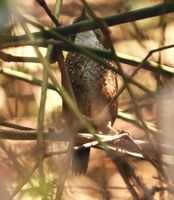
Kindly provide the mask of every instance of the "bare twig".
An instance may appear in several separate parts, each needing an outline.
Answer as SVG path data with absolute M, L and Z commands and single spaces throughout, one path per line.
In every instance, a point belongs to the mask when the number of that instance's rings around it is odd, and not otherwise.
M 116 150 L 119 149 L 127 149 L 127 151 L 135 151 L 138 149 L 134 147 L 137 145 L 143 149 L 143 151 L 153 152 L 153 149 L 148 141 L 147 141 L 132 139 L 136 145 L 132 145 L 124 140 L 124 142 L 123 143 L 121 139 L 125 139 L 123 138 L 127 137 L 127 133 L 118 135 L 113 135 L 113 136 L 97 134 L 96 135 L 102 142 L 97 141 L 92 134 L 88 133 L 78 133 L 77 136 L 77 143 L 82 145 L 75 147 L 75 149 L 84 148 L 95 147 L 100 148 L 101 143 L 106 143 L 104 144 L 108 145 Z M 38 131 L 36 130 L 26 130 L 0 129 L 0 139 L 19 140 L 36 140 Z M 59 141 L 69 141 L 69 133 L 65 130 L 57 130 L 51 129 L 49 130 L 44 130 L 43 132 L 44 140 Z M 171 155 L 173 155 L 174 148 L 172 146 L 165 144 L 157 144 L 158 148 L 159 149 L 160 149 L 162 154 Z
M 10 54 L 6 53 L 2 51 L 0 51 L 0 57 L 3 61 L 8 62 L 29 62 L 36 63 L 40 63 L 37 57 L 28 57 L 18 56 L 14 56 Z
M 2 126 L 15 129 L 20 130 L 36 130 L 34 129 L 29 127 L 17 125 L 17 124 L 8 123 L 8 122 L 0 120 L 0 126 Z
M 54 15 L 53 15 L 51 11 L 48 7 L 45 1 L 46 0 L 37 0 L 38 4 L 42 7 L 43 7 L 43 8 L 52 21 L 56 26 L 59 26 L 60 25 L 58 21 Z

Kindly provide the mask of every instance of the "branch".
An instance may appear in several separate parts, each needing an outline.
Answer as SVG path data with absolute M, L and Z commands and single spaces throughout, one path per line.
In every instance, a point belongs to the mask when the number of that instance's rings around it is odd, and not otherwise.
M 40 63 L 37 57 L 30 57 L 18 56 L 14 56 L 10 54 L 6 53 L 2 51 L 0 51 L 0 57 L 3 61 L 8 62 L 29 62 L 36 63 Z
M 35 130 L 35 129 L 28 127 L 15 124 L 11 123 L 9 123 L 5 121 L 0 120 L 0 126 L 2 126 L 15 129 L 20 130 Z
M 142 129 L 143 129 L 143 126 L 140 120 L 138 119 L 137 118 L 135 115 L 126 113 L 121 111 L 120 109 L 118 113 L 118 118 L 122 119 L 123 120 L 131 123 Z M 156 133 L 160 132 L 155 126 L 154 124 L 149 122 L 145 122 L 146 125 L 151 132 Z
M 134 156 L 143 158 L 143 157 L 140 151 L 136 152 L 137 148 L 134 144 L 136 144 L 144 150 L 142 151 L 148 151 L 149 153 L 153 153 L 153 149 L 148 141 L 139 140 L 133 139 L 134 143 L 133 146 L 129 141 L 123 140 L 119 140 L 123 138 L 124 138 L 124 134 L 120 135 L 115 135 L 111 136 L 102 134 L 96 134 L 94 135 L 101 139 L 99 140 L 106 144 L 108 148 L 120 153 L 122 152 L 131 156 Z M 0 139 L 19 140 L 37 140 L 37 136 L 38 132 L 37 130 L 16 130 L 2 129 L 1 127 L 0 132 Z M 75 147 L 75 150 L 79 148 L 86 148 L 93 147 L 105 150 L 104 149 L 98 142 L 94 136 L 93 134 L 87 133 L 78 133 L 76 140 L 79 145 L 81 144 L 83 146 Z M 59 130 L 54 131 L 54 129 L 50 129 L 48 130 L 44 130 L 43 133 L 43 139 L 46 140 L 65 142 L 69 141 L 70 135 L 66 130 Z M 174 149 L 174 147 L 171 146 L 166 144 L 161 144 L 157 144 L 159 151 L 163 154 L 169 155 L 173 155 Z
M 112 16 L 104 17 L 103 19 L 107 24 L 108 26 L 112 26 L 130 22 L 137 20 L 147 19 L 148 18 L 158 16 L 164 14 L 170 13 L 174 11 L 173 6 L 174 8 L 174 4 L 173 2 L 169 2 L 167 3 L 163 3 L 153 6 L 145 8 L 135 10 L 120 14 L 117 14 Z M 50 30 L 33 33 L 34 38 L 39 38 L 43 37 L 48 39 L 49 38 L 54 38 L 56 39 L 52 33 L 52 31 L 54 31 L 64 35 L 73 34 L 94 29 L 99 28 L 99 24 L 94 20 L 90 19 L 75 24 L 58 27 L 50 29 Z M 1 44 L 4 43 L 9 42 L 22 40 L 26 40 L 27 36 L 25 35 L 21 35 L 23 36 L 19 36 L 7 37 L 8 36 L 1 37 Z
M 141 64 L 141 68 L 145 69 L 149 71 L 169 76 L 173 76 L 174 74 L 174 69 L 171 67 L 154 62 L 145 60 L 150 57 L 153 53 L 164 50 L 174 47 L 174 45 L 167 45 L 169 46 L 165 46 L 155 49 L 151 50 L 143 60 L 139 58 L 134 56 L 130 56 L 130 55 L 117 52 L 117 55 L 116 55 L 118 62 L 137 67 Z M 8 42 L 4 44 L 0 45 L 0 49 L 3 49 L 12 47 L 29 46 L 27 45 L 42 47 L 46 47 L 50 44 L 58 46 L 63 49 L 63 50 L 68 51 L 80 52 L 81 45 L 75 45 L 80 48 L 74 48 L 61 41 L 56 40 L 52 39 L 45 40 L 43 39 L 38 39 L 34 42 L 28 41 Z M 34 62 L 38 63 L 39 61 L 37 57 L 19 57 L 8 54 L 1 51 L 0 54 L 1 59 L 8 62 Z M 112 55 L 108 50 L 92 48 L 90 47 L 82 47 L 85 49 L 91 52 L 96 55 L 110 60 L 114 60 Z M 54 62 L 56 61 L 51 61 Z
M 38 132 L 36 129 L 30 130 L 14 130 L 4 129 L 0 129 L 0 139 L 18 140 L 37 140 L 37 136 Z M 65 130 L 60 132 L 56 132 L 56 133 L 50 129 L 49 131 L 43 131 L 43 134 L 44 140 L 51 140 L 64 141 L 68 141 L 69 139 L 69 135 Z
M 33 85 L 40 86 L 41 86 L 42 82 L 42 80 L 37 79 L 32 76 L 32 75 L 24 73 L 25 72 L 20 72 L 12 69 L 3 67 L 4 68 L 0 67 L 0 74 L 2 74 L 10 77 L 16 79 L 20 79 L 18 80 L 24 81 Z M 48 83 L 48 88 L 58 92 L 57 88 L 52 84 L 50 83 Z

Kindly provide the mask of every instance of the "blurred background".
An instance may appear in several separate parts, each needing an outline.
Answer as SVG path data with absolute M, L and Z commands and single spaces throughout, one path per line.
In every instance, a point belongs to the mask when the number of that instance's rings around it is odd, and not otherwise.
M 90 159 L 89 166 L 87 174 L 78 176 L 72 175 L 68 176 L 62 198 L 67 199 L 71 198 L 76 199 L 132 199 L 125 184 L 110 158 L 107 157 L 105 153 L 97 149 L 93 149 Z M 112 40 L 117 53 L 122 53 L 127 55 L 144 59 L 151 50 L 164 46 L 173 44 L 174 20 L 174 13 L 169 14 L 110 27 Z M 0 120 L 32 128 L 37 128 L 37 119 L 41 93 L 41 88 L 11 77 L 0 72 Z M 140 69 L 135 77 L 136 80 L 158 95 L 159 92 L 158 103 L 155 98 L 151 97 L 135 86 L 131 86 L 133 91 L 136 102 L 145 122 L 153 123 L 160 126 L 166 132 L 172 133 L 165 128 L 170 126 L 170 130 L 173 129 L 173 104 L 171 103 L 173 98 L 172 94 L 173 88 L 169 86 L 173 83 L 173 79 L 168 77 L 156 74 L 144 69 Z M 0 196 L 4 199 L 10 199 L 10 192 L 19 186 L 25 178 L 27 170 L 32 168 L 35 162 L 37 150 L 34 142 L 28 141 L 0 140 L 0 149 L 1 153 L 0 160 Z M 12 9 L 14 14 L 18 8 L 24 16 L 36 22 L 49 27 L 51 26 L 51 22 L 44 10 L 34 0 L 28 1 L 0 1 L 1 10 L 4 12 L 0 15 L 2 35 L 9 33 L 13 35 L 25 34 L 13 15 L 9 17 Z M 94 12 L 101 17 L 122 13 L 141 8 L 143 8 L 166 2 L 158 0 L 145 0 L 141 1 L 131 0 L 95 0 L 97 1 L 88 0 L 88 2 Z M 159 185 L 159 175 L 155 168 L 147 161 L 141 161 L 134 159 L 133 163 L 138 176 L 142 178 L 144 184 L 151 188 Z M 49 124 L 49 127 L 57 126 L 54 120 L 55 115 L 60 114 L 62 107 L 62 101 L 60 96 L 54 91 L 48 89 L 47 93 L 46 112 L 45 124 Z M 23 72 L 36 78 L 42 79 L 42 65 L 38 63 L 20 62 L 6 62 L 0 58 L 0 64 L 1 68 L 12 69 L 19 72 Z M 75 17 L 79 16 L 82 9 L 82 5 L 81 1 L 75 0 L 63 0 L 59 21 L 61 25 L 66 25 L 71 24 Z M 63 163 L 64 158 L 61 156 L 54 156 L 46 160 L 47 179 L 50 184 L 48 188 L 53 195 L 55 183 L 59 178 L 55 179 L 54 174 L 63 173 Z M 37 173 L 35 173 L 30 180 L 19 189 L 18 194 L 14 199 L 41 199 L 37 190 Z M 115 122 L 114 127 L 117 129 L 122 129 L 129 133 L 135 139 L 146 140 L 147 136 L 145 132 L 134 124 L 125 120 L 119 115 Z M 149 60 L 172 67 L 174 66 L 173 56 L 174 52 L 174 48 L 170 48 L 164 51 L 153 53 Z M 119 96 L 119 111 L 129 114 L 135 114 L 135 106 L 126 90 Z M 33 47 L 26 46 L 5 49 L 3 52 L 17 56 L 36 56 Z M 48 149 L 54 151 L 61 148 L 62 144 L 50 141 L 48 145 Z M 58 65 L 59 64 L 55 63 L 50 66 L 55 72 L 58 79 L 61 83 L 61 76 Z M 126 73 L 131 74 L 136 68 L 129 65 L 122 64 Z M 161 196 L 160 193 L 156 193 L 153 199 L 170 199 L 168 193 Z M 47 0 L 46 2 L 51 10 L 54 10 L 55 0 Z M 31 32 L 39 31 L 34 26 L 29 27 Z M 46 48 L 40 48 L 41 51 L 45 56 Z M 173 166 L 173 160 L 169 158 L 171 166 Z M 47 199 L 54 199 L 54 195 L 51 196 Z M 119 84 L 121 86 L 122 82 L 120 77 Z M 165 110 L 170 104 L 170 109 Z M 154 137 L 160 140 L 159 136 Z M 169 102 L 165 102 L 166 97 Z M 64 52 L 65 57 L 68 53 Z M 166 92 L 169 96 L 165 96 Z M 163 112 L 166 114 L 164 118 Z M 167 120 L 169 117 L 171 121 Z

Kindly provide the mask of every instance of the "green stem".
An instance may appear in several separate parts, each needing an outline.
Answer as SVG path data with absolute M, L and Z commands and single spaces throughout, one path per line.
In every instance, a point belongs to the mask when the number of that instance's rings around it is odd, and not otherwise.
M 45 178 L 44 167 L 43 163 L 44 153 L 42 150 L 44 144 L 43 135 L 44 125 L 45 107 L 46 100 L 47 82 L 47 74 L 43 72 L 43 77 L 41 93 L 41 97 L 39 110 L 37 126 L 38 131 L 37 138 L 38 139 L 37 142 L 39 147 L 38 158 L 38 163 L 39 179 L 39 183 L 41 191 L 42 199 L 42 200 L 46 200 L 47 199 Z M 24 30 L 30 39 L 34 38 L 33 37 L 30 31 L 25 23 L 22 23 L 22 26 Z M 43 58 L 40 56 L 42 56 L 38 48 L 36 47 L 34 47 L 35 51 L 40 59 Z
M 143 8 L 131 11 L 124 13 L 114 15 L 105 17 L 103 19 L 107 24 L 109 26 L 119 25 L 137 20 L 148 19 L 146 18 L 155 17 L 164 14 L 171 13 L 173 12 L 174 4 L 174 2 L 166 2 L 168 3 L 164 3 L 158 4 L 154 6 Z M 56 27 L 46 31 L 42 31 L 34 33 L 33 36 L 36 38 L 44 37 L 45 38 L 52 38 L 53 36 L 51 32 L 52 31 L 58 32 L 64 35 L 73 34 L 98 28 L 99 28 L 100 25 L 94 20 L 90 19 L 82 22 L 76 23 L 75 24 L 58 27 Z M 10 37 L 5 36 L 0 38 L 1 43 L 5 41 L 6 42 L 22 40 L 27 38 L 27 34 L 22 36 L 18 36 Z
M 38 119 L 38 144 L 41 142 L 42 145 L 43 135 L 44 125 L 45 113 L 45 109 L 47 96 L 48 80 L 49 75 L 47 70 L 44 67 L 42 75 L 43 79 L 41 93 L 41 97 L 39 110 Z M 39 156 L 39 179 L 41 190 L 43 195 L 43 199 L 47 199 L 47 195 L 48 196 L 44 191 L 44 187 L 46 189 L 45 181 L 44 166 L 43 159 L 44 155 L 42 151 Z M 50 55 L 52 51 L 53 46 L 51 45 L 49 45 L 47 50 L 46 57 L 47 64 L 47 68 L 49 68 L 49 63 L 48 63 Z M 60 13 L 60 8 L 55 10 L 55 16 Z M 39 56 L 40 54 L 39 49 L 35 47 L 35 51 L 36 51 Z M 56 6 L 59 6 L 57 2 L 59 1 L 56 1 Z M 54 27 L 54 24 L 51 26 Z M 30 31 L 28 30 L 27 30 L 28 32 Z
M 174 76 L 174 70 L 173 68 L 166 65 L 156 63 L 156 62 L 149 61 L 147 60 L 147 56 L 149 57 L 148 58 L 154 53 L 168 49 L 174 47 L 174 45 L 166 45 L 168 46 L 163 46 L 156 49 L 151 50 L 148 54 L 143 60 L 137 57 L 122 53 L 117 52 L 116 56 L 118 61 L 127 65 L 131 65 L 136 67 L 141 65 L 142 68 L 146 70 L 164 75 L 170 76 Z M 63 42 L 62 43 L 55 40 L 49 41 L 50 40 L 43 41 L 45 40 L 36 40 L 36 42 L 35 43 L 27 41 L 23 42 L 21 42 L 21 41 L 17 43 L 15 42 L 7 43 L 7 45 L 2 45 L 1 48 L 3 49 L 13 47 L 25 46 L 28 45 L 42 47 L 44 43 L 46 47 L 50 44 L 56 45 L 60 46 L 63 50 L 68 51 L 80 52 L 79 48 L 82 48 L 86 49 L 96 55 L 103 58 L 110 60 L 114 60 L 112 55 L 108 50 L 88 47 L 83 47 L 81 46 L 76 44 L 75 46 L 80 47 L 77 49 L 70 45 Z M 17 58 L 21 58 L 21 62 L 25 62 L 23 61 L 30 62 L 39 62 L 37 58 L 33 57 L 20 57 L 18 56 Z M 11 56 L 10 54 L 10 59 L 6 60 L 9 62 L 20 62 L 15 60 L 16 56 Z
M 9 68 L 3 67 L 4 68 L 0 68 L 0 74 L 2 74 L 14 79 L 18 79 L 26 82 L 33 85 L 40 86 L 41 86 L 42 82 L 42 81 L 38 79 L 33 77 L 32 75 L 24 73 L 24 72 L 17 71 Z M 58 92 L 56 88 L 53 84 L 48 83 L 48 88 L 53 90 L 57 92 Z

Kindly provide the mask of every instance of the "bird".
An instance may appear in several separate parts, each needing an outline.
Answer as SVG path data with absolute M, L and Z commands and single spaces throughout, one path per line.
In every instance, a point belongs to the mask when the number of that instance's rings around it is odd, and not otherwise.
M 113 101 L 110 107 L 107 107 L 117 93 L 118 88 L 117 83 L 117 74 L 111 70 L 106 68 L 99 63 L 93 60 L 89 57 L 80 53 L 74 52 L 69 52 L 66 57 L 65 62 L 71 83 L 74 95 L 79 109 L 84 116 L 91 120 L 91 124 L 95 129 L 100 131 L 104 133 L 108 132 L 107 124 L 109 123 L 113 124 L 117 116 L 118 106 L 117 100 Z M 87 47 L 105 49 L 100 38 L 99 30 L 88 30 L 90 31 L 81 32 L 76 34 L 72 36 L 72 39 L 75 44 L 81 45 Z M 90 148 L 86 149 L 82 149 L 74 152 L 72 162 L 72 171 L 81 174 L 86 173 L 88 166 L 90 152 Z M 74 23 L 77 23 L 88 18 L 84 9 L 83 10 L 80 16 L 74 20 Z M 86 129 L 79 126 L 78 131 L 83 131 Z M 110 61 L 106 61 L 111 63 Z

